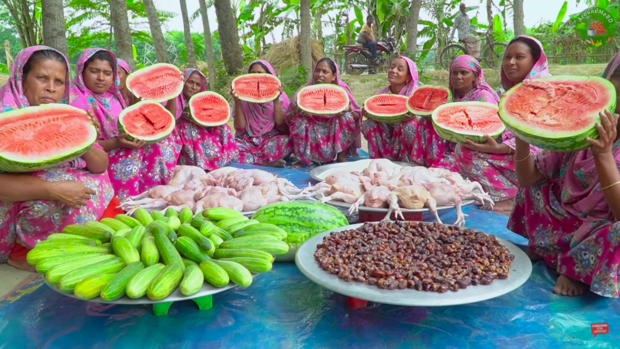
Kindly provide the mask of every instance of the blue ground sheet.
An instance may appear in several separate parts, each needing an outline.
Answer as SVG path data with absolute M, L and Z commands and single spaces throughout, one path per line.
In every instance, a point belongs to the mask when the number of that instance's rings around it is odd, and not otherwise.
M 248 289 L 236 288 L 213 296 L 213 309 L 200 312 L 192 301 L 174 303 L 166 316 L 154 316 L 151 306 L 108 305 L 76 300 L 59 294 L 47 287 L 39 278 L 20 288 L 16 293 L 0 302 L 0 348 L 219 348 L 503 348 L 620 348 L 620 300 L 604 298 L 589 293 L 580 297 L 563 297 L 550 293 L 556 277 L 541 261 L 534 265 L 532 276 L 521 288 L 495 299 L 468 305 L 441 307 L 407 307 L 370 303 L 367 308 L 352 310 L 348 308 L 346 298 L 321 287 L 304 277 L 293 263 L 275 263 L 273 271 L 260 275 Z M 506 229 L 506 215 L 480 210 L 473 205 L 463 209 L 468 216 L 466 225 L 498 236 L 524 247 L 527 241 Z M 266 169 L 303 187 L 311 180 L 306 169 Z M 609 323 L 609 333 L 595 336 L 591 333 L 591 323 Z M 441 220 L 450 223 L 456 219 L 453 210 L 442 211 Z M 255 166 L 237 165 L 243 168 L 256 168 Z M 425 214 L 425 220 L 433 220 Z

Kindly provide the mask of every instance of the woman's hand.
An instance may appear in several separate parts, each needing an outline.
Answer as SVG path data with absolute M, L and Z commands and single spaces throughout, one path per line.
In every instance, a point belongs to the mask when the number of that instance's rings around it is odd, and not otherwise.
M 88 110 L 87 113 L 88 116 L 93 125 L 95 126 L 98 134 L 99 135 L 101 131 L 101 126 L 94 114 L 91 110 Z
M 410 113 L 406 113 L 403 118 L 403 121 L 413 121 L 418 122 L 420 119 L 420 117 L 414 114 Z
M 119 135 L 116 139 L 117 144 L 117 148 L 121 148 L 137 149 L 143 147 L 145 144 L 145 142 L 141 140 L 133 139 L 135 140 L 128 140 L 127 137 L 128 135 L 125 133 Z
M 232 97 L 236 105 L 237 104 L 238 104 L 240 100 L 239 99 L 234 92 L 234 90 L 232 86 L 231 86 L 230 90 L 230 94 Z
M 49 182 L 49 189 L 52 200 L 57 201 L 74 208 L 79 208 L 87 205 L 87 204 L 91 199 L 91 195 L 96 195 L 95 191 L 85 186 L 83 183 L 75 181 L 61 181 L 57 182 Z
M 506 154 L 506 147 L 508 146 L 495 142 L 497 141 L 488 135 L 485 135 L 486 143 L 479 144 L 467 139 L 465 143 L 461 143 L 462 146 L 468 149 L 485 153 L 496 154 Z
M 598 139 L 587 138 L 587 140 L 591 145 L 591 150 L 594 156 L 598 156 L 603 154 L 610 153 L 614 143 L 615 143 L 617 136 L 618 114 L 612 114 L 607 110 L 600 113 L 601 123 L 595 126 L 599 135 Z

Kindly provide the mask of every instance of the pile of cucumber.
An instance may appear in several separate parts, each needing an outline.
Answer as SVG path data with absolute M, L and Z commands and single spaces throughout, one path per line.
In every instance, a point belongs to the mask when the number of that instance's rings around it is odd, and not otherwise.
M 288 252 L 289 247 L 286 241 L 286 232 L 273 224 L 257 222 L 230 208 L 211 208 L 194 215 L 190 209 L 183 208 L 180 212 L 170 209 L 163 213 L 157 211 L 150 213 L 143 209 L 136 210 L 132 217 L 121 213 L 114 218 L 105 218 L 98 222 L 92 221 L 82 225 L 69 225 L 60 233 L 52 233 L 48 239 L 37 244 L 27 255 L 27 261 L 52 284 L 62 292 L 74 294 L 77 298 L 86 300 L 98 297 L 105 301 L 113 301 L 124 296 L 134 299 L 146 296 L 151 300 L 163 300 L 178 288 L 183 296 L 192 296 L 200 291 L 205 282 L 215 287 L 225 287 L 231 282 L 242 287 L 251 286 L 253 274 L 271 271 L 274 256 Z

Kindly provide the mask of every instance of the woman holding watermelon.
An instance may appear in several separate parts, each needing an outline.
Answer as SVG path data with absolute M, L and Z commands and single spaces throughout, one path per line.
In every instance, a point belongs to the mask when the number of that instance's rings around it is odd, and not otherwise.
M 97 48 L 85 49 L 77 62 L 77 70 L 71 90 L 70 104 L 81 109 L 92 112 L 101 126 L 101 131 L 99 143 L 108 153 L 110 160 L 108 170 L 112 184 L 118 197 L 121 201 L 128 197 L 137 195 L 157 185 L 163 185 L 167 183 L 176 165 L 180 150 L 180 145 L 175 133 L 157 143 L 146 145 L 143 141 L 135 140 L 128 140 L 126 134 L 119 134 L 118 125 L 118 117 L 121 111 L 128 106 L 118 88 L 119 80 L 117 58 L 111 51 Z
M 127 89 L 126 85 L 126 81 L 127 77 L 131 72 L 131 70 L 127 62 L 117 57 L 117 64 L 122 69 L 118 69 L 119 75 L 119 83 L 118 87 L 120 91 L 126 105 L 130 106 L 140 101 L 134 96 L 132 92 Z
M 589 287 L 590 291 L 604 297 L 620 297 L 620 194 L 620 149 L 618 119 L 620 104 L 616 104 L 615 115 L 607 111 L 601 114 L 601 123 L 596 125 L 599 139 L 588 139 L 591 148 L 573 152 L 563 152 L 543 151 L 537 154 L 533 153 L 530 145 L 517 137 L 514 157 L 515 169 L 520 186 L 508 224 L 509 229 L 529 239 L 529 255 L 534 260 L 542 259 L 558 272 L 559 276 L 553 289 L 554 293 L 569 296 L 581 295 Z M 620 98 L 620 53 L 617 53 L 606 68 L 603 74 L 615 87 L 617 98 Z M 506 51 L 503 68 L 514 67 L 512 72 L 501 73 L 514 84 L 522 65 L 513 63 L 505 57 L 517 57 L 524 47 L 511 49 L 511 44 Z
M 0 173 L 0 263 L 7 263 L 17 268 L 32 271 L 33 267 L 27 264 L 25 259 L 28 248 L 32 248 L 38 242 L 46 239 L 49 234 L 60 231 L 68 224 L 80 224 L 84 222 L 100 219 L 114 195 L 106 170 L 108 163 L 108 157 L 101 147 L 96 144 L 81 157 L 49 169 L 27 174 Z M 50 103 L 66 103 L 69 99 L 69 63 L 65 57 L 55 49 L 44 46 L 32 46 L 21 51 L 15 58 L 10 77 L 5 86 L 0 89 L 0 110 L 5 111 Z
M 314 68 L 311 82 L 305 84 L 301 87 L 322 83 L 338 85 L 346 90 L 349 97 L 350 105 L 349 110 L 337 115 L 308 115 L 297 106 L 297 97 L 299 90 L 295 94 L 287 112 L 287 120 L 294 153 L 299 161 L 293 164 L 292 168 L 298 168 L 313 163 L 311 162 L 324 163 L 333 162 L 336 158 L 337 162 L 347 162 L 347 155 L 354 157 L 357 153 L 357 148 L 361 146 L 361 137 L 359 129 L 359 123 L 361 116 L 361 109 L 355 100 L 348 86 L 339 79 L 339 72 L 337 64 L 330 58 L 324 57 L 317 62 Z
M 175 99 L 168 103 L 166 107 L 177 117 L 177 128 L 182 146 L 179 161 L 180 165 L 196 166 L 208 171 L 220 168 L 237 158 L 239 152 L 230 128 L 227 124 L 215 127 L 204 127 L 194 123 L 189 114 L 189 99 L 194 95 L 200 92 L 207 91 L 208 87 L 207 80 L 204 74 L 195 68 L 188 68 L 183 71 L 185 84 L 182 93 Z
M 254 103 L 238 100 L 233 93 L 234 101 L 232 108 L 236 133 L 235 137 L 239 151 L 238 162 L 277 167 L 282 167 L 286 166 L 286 159 L 292 154 L 292 146 L 287 135 L 288 131 L 284 116 L 289 104 L 289 97 L 281 90 L 281 95 L 272 102 L 262 103 Z M 249 65 L 248 73 L 259 73 L 276 75 L 275 70 L 266 60 L 256 60 Z

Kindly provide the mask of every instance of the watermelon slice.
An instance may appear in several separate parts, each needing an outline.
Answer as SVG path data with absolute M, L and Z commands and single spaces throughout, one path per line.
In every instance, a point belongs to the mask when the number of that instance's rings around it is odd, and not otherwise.
M 379 94 L 369 97 L 364 103 L 364 113 L 367 118 L 377 121 L 387 123 L 393 123 L 403 121 L 403 116 L 409 113 L 407 106 L 408 97 L 402 95 L 392 94 Z
M 494 104 L 485 102 L 456 102 L 442 105 L 436 108 L 432 114 L 432 120 L 434 128 L 439 136 L 445 139 L 453 142 L 462 143 L 468 139 L 477 143 L 485 143 L 487 134 L 493 138 L 497 138 L 502 135 L 506 128 L 502 122 L 498 115 L 498 106 Z
M 415 89 L 412 95 L 409 96 L 407 103 L 407 107 L 412 114 L 423 116 L 431 116 L 432 112 L 440 105 L 450 102 L 452 99 L 452 95 L 449 89 L 444 87 L 438 86 L 425 85 Z
M 343 88 L 335 84 L 315 84 L 301 88 L 297 95 L 297 104 L 300 109 L 309 114 L 320 115 L 333 115 L 341 113 L 349 108 L 350 103 L 347 91 Z
M 98 137 L 96 129 L 85 111 L 68 105 L 60 104 L 45 104 L 40 106 L 28 107 L 7 112 L 0 113 L 0 171 L 17 173 L 36 171 L 54 166 L 82 155 L 94 144 Z
M 594 124 L 600 122 L 599 112 L 606 110 L 614 112 L 616 103 L 616 92 L 612 83 L 602 77 L 566 76 L 555 76 L 524 81 L 514 86 L 501 97 L 499 105 L 499 114 L 508 129 L 520 138 L 529 143 L 543 149 L 558 151 L 573 151 L 590 147 L 586 137 L 599 138 Z
M 176 66 L 165 63 L 158 63 L 131 73 L 126 80 L 126 86 L 136 97 L 147 100 L 151 100 L 157 102 L 165 102 L 180 95 L 183 91 L 184 85 L 183 73 Z
M 271 101 L 277 98 L 280 94 L 280 89 L 281 83 L 278 78 L 270 74 L 260 74 L 254 73 L 239 76 L 232 81 L 232 87 L 234 95 L 241 100 L 256 103 L 263 103 Z
M 143 100 L 125 109 L 119 114 L 118 125 L 120 133 L 127 133 L 130 139 L 136 139 L 144 141 L 148 144 L 157 142 L 167 137 L 173 130 L 175 126 L 175 118 L 168 110 L 159 103 Z
M 230 115 L 230 107 L 226 99 L 217 93 L 210 91 L 205 91 L 196 94 L 189 99 L 190 115 L 194 122 L 205 127 L 213 127 L 222 125 L 228 122 Z

